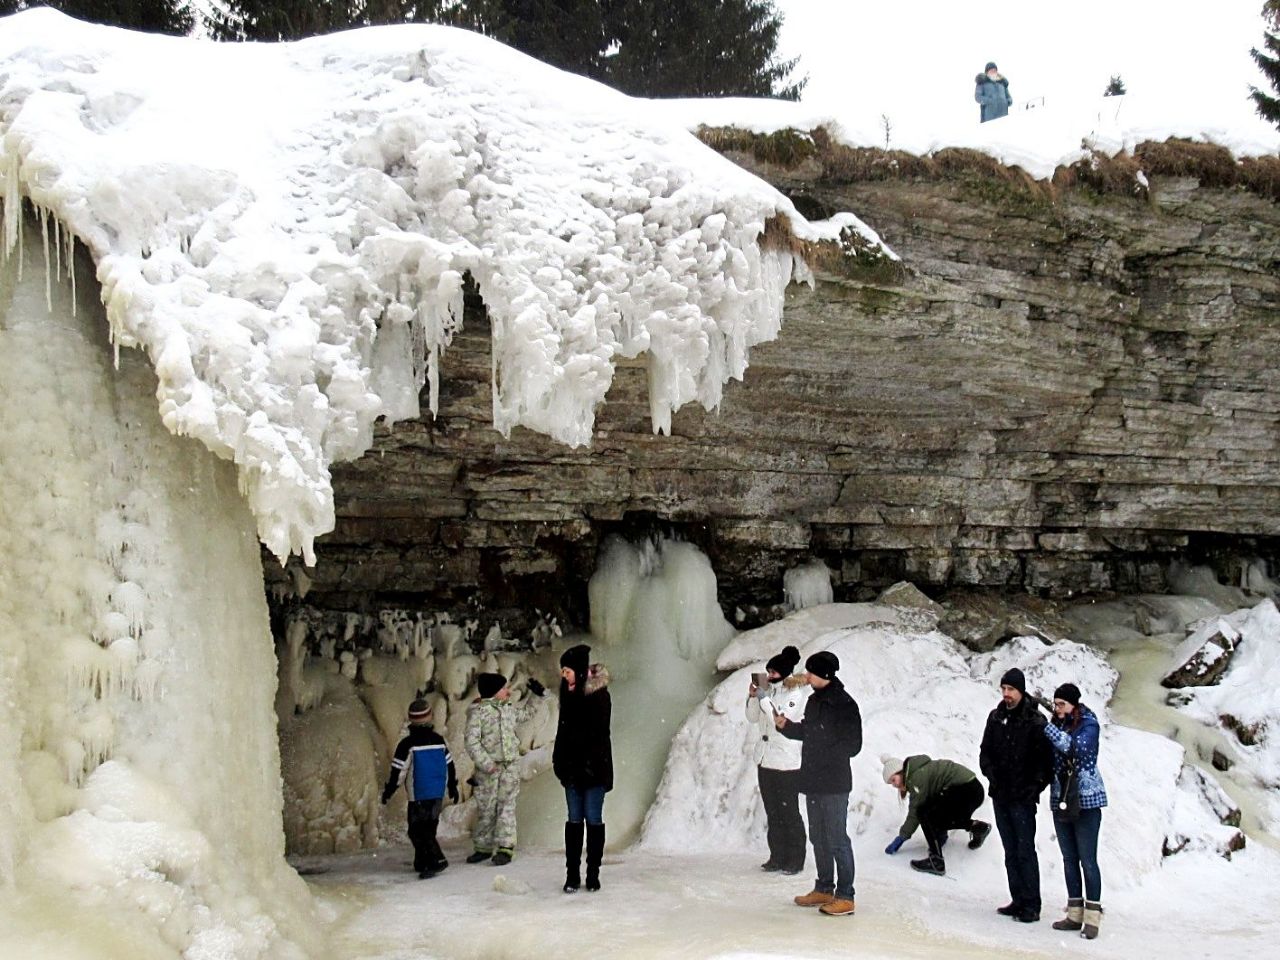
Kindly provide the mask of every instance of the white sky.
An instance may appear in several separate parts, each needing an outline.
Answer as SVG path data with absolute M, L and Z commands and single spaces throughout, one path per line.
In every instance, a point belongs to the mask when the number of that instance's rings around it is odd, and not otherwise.
M 1182 0 L 1010 0 L 999 3 L 976 3 L 951 0 L 903 0 L 897 4 L 871 0 L 775 0 L 785 19 L 779 50 L 785 56 L 801 55 L 800 71 L 811 77 L 802 102 L 816 108 L 837 110 L 844 115 L 920 121 L 967 111 L 976 120 L 979 108 L 973 100 L 973 77 L 992 59 L 1008 79 L 1015 106 L 1042 95 L 1048 103 L 1083 93 L 1101 95 L 1111 74 L 1121 73 L 1130 92 L 1177 98 L 1194 87 L 1199 91 L 1188 98 L 1203 101 L 1207 85 L 1223 98 L 1244 98 L 1250 83 L 1265 86 L 1248 52 L 1263 40 L 1262 0 L 1213 0 L 1207 4 Z

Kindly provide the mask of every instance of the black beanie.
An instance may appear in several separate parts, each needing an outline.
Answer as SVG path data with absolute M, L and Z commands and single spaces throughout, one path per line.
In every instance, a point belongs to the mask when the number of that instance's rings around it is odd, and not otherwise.
M 424 700 L 420 698 L 415 700 L 409 705 L 407 717 L 410 723 L 420 723 L 429 719 L 432 712 L 431 706 Z
M 507 680 L 503 675 L 496 673 L 480 673 L 477 677 L 477 690 L 480 697 L 486 699 L 493 697 L 507 685 Z
M 1080 705 L 1081 693 L 1079 689 L 1075 684 L 1069 683 L 1064 683 L 1055 690 L 1053 696 L 1053 700 L 1063 700 L 1075 706 Z
M 1026 684 L 1025 677 L 1021 669 L 1015 667 L 1008 670 L 1001 678 L 1000 685 L 1013 687 L 1023 694 L 1026 695 Z
M 805 663 L 806 671 L 825 680 L 833 679 L 840 666 L 837 656 L 829 651 L 821 651 L 810 656 Z
M 800 654 L 797 648 L 793 646 L 786 646 L 782 651 L 768 660 L 766 664 L 766 670 L 775 672 L 784 678 L 790 676 L 800 660 Z
M 575 690 L 580 693 L 585 693 L 585 682 L 589 672 L 591 647 L 582 644 L 564 650 L 559 661 L 562 668 L 566 667 L 572 670 L 575 676 Z
M 988 62 L 984 68 L 984 72 L 994 69 L 998 69 L 996 64 L 993 62 Z

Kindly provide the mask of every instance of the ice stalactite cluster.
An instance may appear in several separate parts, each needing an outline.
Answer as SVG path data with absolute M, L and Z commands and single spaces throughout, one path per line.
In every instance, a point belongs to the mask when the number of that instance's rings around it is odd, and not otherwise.
M 403 794 L 398 794 L 381 824 L 379 797 L 393 748 L 403 734 L 407 705 L 421 695 L 432 705 L 434 726 L 447 740 L 458 770 L 464 803 L 471 791 L 465 782 L 473 770 L 464 745 L 466 706 L 476 697 L 475 678 L 479 672 L 499 672 L 510 680 L 517 702 L 526 695 L 526 679 L 536 677 L 552 692 L 520 728 L 524 774 L 531 778 L 549 767 L 549 748 L 557 728 L 556 659 L 566 640 L 553 649 L 536 638 L 509 638 L 493 628 L 481 638 L 478 621 L 455 623 L 446 614 L 388 609 L 373 616 L 296 607 L 276 651 L 281 671 L 276 704 L 281 738 L 285 836 L 289 851 L 304 854 L 344 852 L 377 845 L 387 827 L 393 835 L 403 829 Z M 465 831 L 471 813 L 467 806 L 447 810 L 443 836 Z
M 145 348 L 159 377 L 157 396 L 165 426 L 234 461 L 261 538 L 282 559 L 294 551 L 312 560 L 312 540 L 334 524 L 328 465 L 367 450 L 375 418 L 416 416 L 422 386 L 436 410 L 443 352 L 462 323 L 463 276 L 471 275 L 487 307 L 493 340 L 493 422 L 502 434 L 522 425 L 572 445 L 586 444 L 618 359 L 647 355 L 653 429 L 668 430 L 672 413 L 690 401 L 715 409 L 726 381 L 743 376 L 751 346 L 777 336 L 786 284 L 810 276 L 793 240 L 835 240 L 853 218 L 811 225 L 775 190 L 704 147 L 654 105 L 559 72 L 476 35 L 430 25 L 364 30 L 293 45 L 217 45 L 104 30 L 40 8 L 8 19 L 0 39 L 0 159 L 5 173 L 5 250 L 15 248 L 19 200 L 25 198 L 86 244 L 95 261 L 114 343 Z
M 611 837 L 623 842 L 638 829 L 662 771 L 670 736 L 715 681 L 714 660 L 734 632 L 716 604 L 716 582 L 708 559 L 690 544 L 673 541 L 633 543 L 614 538 L 606 545 L 590 587 L 593 634 L 564 634 L 553 620 L 540 621 L 527 637 L 504 637 L 496 627 L 484 632 L 478 619 L 455 624 L 446 614 L 386 609 L 373 616 L 296 608 L 277 651 L 281 673 L 277 705 L 281 728 L 285 827 L 290 851 L 304 853 L 342 852 L 371 845 L 379 838 L 377 790 L 386 774 L 389 753 L 403 732 L 407 704 L 419 694 L 432 704 L 434 726 L 445 736 L 458 767 L 464 802 L 471 792 L 464 782 L 473 770 L 463 744 L 466 707 L 476 697 L 475 676 L 482 671 L 506 675 L 519 701 L 531 676 L 545 685 L 550 694 L 520 730 L 526 784 L 519 809 L 523 843 L 554 845 L 560 841 L 564 800 L 561 788 L 548 771 L 558 715 L 558 657 L 565 648 L 581 642 L 593 646 L 593 661 L 604 663 L 612 676 L 616 784 L 608 802 Z M 466 831 L 472 811 L 465 805 L 445 811 L 444 835 Z M 397 798 L 383 827 L 399 830 L 401 798 Z

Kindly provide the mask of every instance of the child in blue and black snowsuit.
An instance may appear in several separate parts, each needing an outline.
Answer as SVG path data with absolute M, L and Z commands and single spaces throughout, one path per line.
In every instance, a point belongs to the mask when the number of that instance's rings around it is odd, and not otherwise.
M 408 832 L 415 851 L 414 868 L 422 880 L 433 877 L 449 865 L 436 839 L 437 830 L 445 795 L 455 804 L 459 801 L 456 771 L 445 741 L 431 726 L 431 708 L 425 700 L 417 699 L 410 705 L 408 715 L 409 726 L 407 735 L 399 742 L 395 750 L 388 779 L 383 791 L 381 801 L 385 805 L 399 787 L 402 773 L 406 773 L 405 782 L 409 799 L 407 810 Z

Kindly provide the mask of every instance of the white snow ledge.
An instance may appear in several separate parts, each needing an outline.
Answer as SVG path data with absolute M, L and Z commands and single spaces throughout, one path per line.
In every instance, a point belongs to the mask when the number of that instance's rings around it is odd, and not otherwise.
M 114 343 L 147 350 L 157 372 L 160 412 L 169 431 L 192 436 L 236 464 L 262 540 L 281 559 L 296 551 L 313 563 L 313 539 L 334 526 L 329 464 L 369 449 L 375 419 L 418 416 L 418 391 L 427 383 L 435 412 L 439 355 L 462 323 L 462 273 L 470 271 L 490 312 L 493 340 L 494 426 L 505 435 L 519 424 L 571 445 L 588 443 L 618 357 L 648 356 L 653 429 L 668 431 L 672 412 L 691 400 L 714 410 L 728 379 L 743 377 L 749 347 L 777 336 L 786 284 L 810 275 L 788 244 L 760 244 L 766 222 L 780 217 L 801 241 L 837 237 L 855 218 L 809 225 L 780 193 L 703 146 L 656 102 L 637 100 L 551 68 L 474 34 L 431 25 L 374 28 L 296 43 L 222 45 L 86 25 L 45 8 L 0 19 L 0 167 L 4 172 L 4 252 L 15 255 L 22 199 L 87 246 L 95 262 Z

